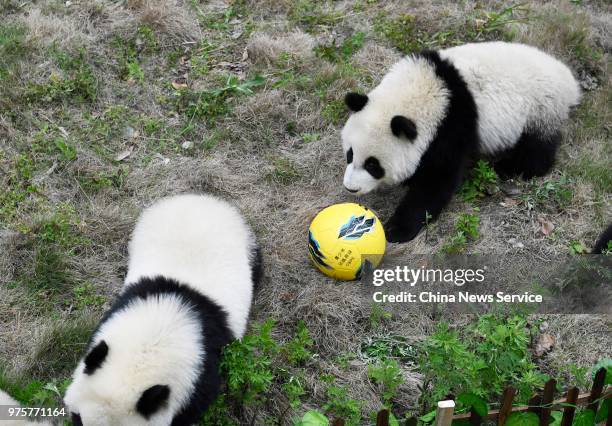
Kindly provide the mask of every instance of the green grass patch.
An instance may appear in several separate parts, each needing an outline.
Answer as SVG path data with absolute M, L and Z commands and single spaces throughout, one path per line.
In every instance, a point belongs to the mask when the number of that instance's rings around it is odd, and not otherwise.
M 320 27 L 332 27 L 342 20 L 343 16 L 340 12 L 333 10 L 333 4 L 327 1 L 300 0 L 293 2 L 289 15 L 290 20 L 296 24 L 304 28 L 308 32 L 314 32 L 320 29 Z
M 417 16 L 406 14 L 391 17 L 385 12 L 378 13 L 374 21 L 374 31 L 388 41 L 391 46 L 404 53 L 415 53 L 425 49 L 442 48 L 469 42 L 491 40 L 502 40 L 511 41 L 516 35 L 511 25 L 525 22 L 530 19 L 528 9 L 520 4 L 514 4 L 499 10 L 485 10 L 478 7 L 466 20 L 466 22 L 447 27 L 443 30 L 433 32 L 427 28 L 428 23 L 420 21 Z
M 11 71 L 16 63 L 20 61 L 27 56 L 28 48 L 25 41 L 25 37 L 27 33 L 26 29 L 23 25 L 17 24 L 0 24 L 0 81 L 4 81 Z
M 333 125 L 338 125 L 348 117 L 348 113 L 344 103 L 342 99 L 338 99 L 327 102 L 323 107 L 321 111 L 321 115 Z
M 253 89 L 265 84 L 265 79 L 260 76 L 256 76 L 244 81 L 240 81 L 238 77 L 234 75 L 229 75 L 225 81 L 224 85 L 216 89 L 206 90 L 197 92 L 186 89 L 175 90 L 174 108 L 179 112 L 185 115 L 191 120 L 195 118 L 204 118 L 212 125 L 216 118 L 225 115 L 231 111 L 229 100 L 234 97 L 242 95 L 250 95 L 254 94 Z
M 82 283 L 84 284 L 76 286 L 72 289 L 73 293 L 73 304 L 77 310 L 81 310 L 85 309 L 89 307 L 101 307 L 105 301 L 105 297 L 96 293 L 96 290 L 93 284 L 89 282 Z
M 330 44 L 320 45 L 314 48 L 315 53 L 320 57 L 326 59 L 331 62 L 340 62 L 348 60 L 363 47 L 365 39 L 365 32 L 357 32 L 351 36 L 344 39 L 342 43 L 338 45 L 334 42 Z
M 63 53 L 53 52 L 60 67 L 63 71 L 63 75 L 56 74 L 52 74 L 45 83 L 29 83 L 25 92 L 25 99 L 31 103 L 75 102 L 78 103 L 95 101 L 98 90 L 98 80 L 94 74 L 92 68 L 86 61 L 86 54 L 84 50 L 80 50 L 78 54 L 73 56 Z
M 130 170 L 124 166 L 122 167 L 118 167 L 114 170 L 94 172 L 87 172 L 87 171 L 80 173 L 77 177 L 79 184 L 84 191 L 89 194 L 94 194 L 99 192 L 106 188 L 112 188 L 119 189 L 123 188 Z
M 285 158 L 280 157 L 273 160 L 273 169 L 268 175 L 268 180 L 284 185 L 288 185 L 293 183 L 297 181 L 301 178 L 301 174 L 294 163 L 290 160 Z
M 49 407 L 54 408 L 63 406 L 62 398 L 71 380 L 70 378 L 60 379 L 53 379 L 47 382 L 36 380 L 27 380 L 20 378 L 16 379 L 11 377 L 4 371 L 0 368 L 0 389 L 6 392 L 16 400 L 25 406 Z
M 376 18 L 374 22 L 374 31 L 385 37 L 392 46 L 404 53 L 410 53 L 417 52 L 425 48 L 426 44 L 424 39 L 427 33 L 420 31 L 416 19 L 414 15 L 406 14 L 391 18 L 387 16 L 386 12 L 381 12 Z
M 146 25 L 141 25 L 134 36 L 130 38 L 125 38 L 117 36 L 111 41 L 111 47 L 115 50 L 118 67 L 118 75 L 121 79 L 140 83 L 144 83 L 145 77 L 144 71 L 141 67 L 141 58 L 158 52 L 160 48 L 158 42 L 156 35 L 152 28 Z
M 69 320 L 58 320 L 52 323 L 41 337 L 38 345 L 35 349 L 31 365 L 26 371 L 27 376 L 43 380 L 51 380 L 55 377 L 68 377 L 77 365 L 96 326 L 98 319 L 89 315 L 85 315 L 78 318 L 73 318 Z
M 56 206 L 56 212 L 51 216 L 29 226 L 23 226 L 20 231 L 28 237 L 26 247 L 34 254 L 31 262 L 23 263 L 16 273 L 12 286 L 25 288 L 34 298 L 30 303 L 37 303 L 37 309 L 53 309 L 57 304 L 65 303 L 64 297 L 71 292 L 74 285 L 74 281 L 70 273 L 69 260 L 90 243 L 81 235 L 77 228 L 78 220 L 73 209 L 67 205 Z

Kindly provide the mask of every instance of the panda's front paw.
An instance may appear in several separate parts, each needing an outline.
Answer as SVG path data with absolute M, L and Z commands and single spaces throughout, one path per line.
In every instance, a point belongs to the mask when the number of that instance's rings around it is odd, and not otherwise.
M 409 241 L 416 237 L 416 236 L 423 226 L 416 222 L 397 217 L 399 216 L 394 216 L 388 220 L 385 225 L 385 233 L 387 241 L 391 243 L 401 243 Z

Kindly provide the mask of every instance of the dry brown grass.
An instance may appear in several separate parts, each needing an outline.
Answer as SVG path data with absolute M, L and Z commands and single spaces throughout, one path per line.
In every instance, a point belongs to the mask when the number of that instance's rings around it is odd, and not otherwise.
M 32 144 L 62 138 L 76 148 L 76 158 L 65 162 L 56 150 L 33 154 L 38 192 L 28 193 L 5 223 L 0 223 L 0 363 L 13 375 L 46 376 L 45 336 L 88 318 L 98 318 L 119 290 L 126 263 L 126 243 L 134 221 L 141 209 L 163 196 L 186 192 L 211 192 L 234 202 L 254 227 L 264 253 L 267 277 L 253 304 L 252 323 L 271 317 L 279 321 L 273 335 L 282 342 L 291 338 L 298 320 L 304 320 L 315 342 L 318 363 L 308 371 L 302 410 L 321 407 L 326 401 L 324 386 L 318 379 L 321 374 L 333 374 L 338 384 L 349 384 L 349 396 L 364 402 L 364 416 L 381 406 L 378 389 L 368 380 L 366 363 L 356 357 L 345 370 L 338 367 L 337 356 L 342 353 L 358 354 L 363 341 L 375 335 L 402 335 L 418 341 L 432 332 L 437 322 L 418 310 L 402 311 L 376 329 L 369 322 L 371 307 L 354 289 L 354 283 L 335 283 L 315 271 L 307 256 L 306 229 L 318 210 L 330 204 L 354 199 L 341 186 L 344 161 L 339 142 L 339 128 L 323 112 L 350 89 L 369 90 L 401 54 L 373 26 L 380 12 L 414 15 L 424 35 L 452 28 L 463 39 L 471 14 L 479 12 L 475 4 L 437 1 L 384 2 L 355 9 L 353 2 L 328 3 L 315 13 L 333 16 L 308 34 L 308 24 L 295 22 L 293 2 L 251 1 L 226 19 L 230 4 L 220 1 L 192 5 L 187 1 L 155 1 L 129 0 L 125 2 L 75 2 L 68 8 L 46 1 L 11 9 L 0 22 L 24 22 L 28 46 L 11 90 L 11 109 L 0 110 L 0 184 L 14 185 L 18 154 L 29 155 Z M 611 216 L 611 194 L 582 165 L 610 160 L 610 97 L 612 85 L 608 73 L 612 19 L 599 2 L 578 7 L 561 0 L 547 3 L 528 1 L 530 20 L 504 29 L 514 31 L 518 40 L 537 45 L 570 63 L 588 89 L 583 106 L 571 118 L 555 172 L 536 183 L 570 175 L 572 195 L 562 210 L 543 204 L 530 211 L 523 202 L 514 206 L 502 205 L 506 196 L 502 191 L 484 199 L 480 204 L 480 238 L 467 246 L 468 252 L 527 255 L 537 259 L 567 254 L 569 241 L 577 240 L 589 247 Z M 106 303 L 76 312 L 73 293 L 66 292 L 63 304 L 50 313 L 39 299 L 18 286 L 20 274 L 33 269 L 34 249 L 25 243 L 37 237 L 34 224 L 57 213 L 61 204 L 71 205 L 70 228 L 80 241 L 62 249 L 73 287 L 90 281 Z M 555 316 L 547 319 L 558 344 L 542 363 L 554 373 L 570 363 L 586 366 L 607 355 L 612 342 L 609 316 Z M 31 83 L 45 84 L 51 74 L 68 75 L 47 52 L 54 43 L 58 50 L 72 52 L 84 47 L 88 63 L 99 82 L 96 100 L 80 103 L 65 99 L 51 103 L 25 102 L 18 94 Z M 192 93 L 222 87 L 229 73 L 247 79 L 260 73 L 267 81 L 253 96 L 231 97 L 232 111 L 210 120 L 177 111 L 172 82 L 183 77 Z M 389 257 L 438 252 L 449 240 L 459 213 L 473 210 L 457 196 L 429 231 L 406 244 L 389 246 Z M 313 47 L 343 41 L 358 30 L 367 32 L 365 45 L 344 63 L 332 63 L 314 54 Z M 416 408 L 420 372 L 406 366 L 402 372 L 405 382 L 396 401 L 398 412 Z M 355 200 L 371 206 L 382 218 L 388 218 L 403 188 L 390 188 Z M 144 75 L 143 83 L 122 75 L 121 49 L 132 39 L 138 64 Z M 281 390 L 275 385 L 271 401 L 259 415 L 278 416 L 287 406 Z M 155 33 L 157 47 L 148 50 L 136 41 L 144 24 Z M 291 163 L 293 173 L 288 181 L 278 178 L 279 159 Z M 555 224 L 554 234 L 544 238 L 537 218 L 543 216 Z M 501 10 L 509 2 L 491 0 L 479 2 L 484 10 Z M 92 189 L 92 176 L 111 176 L 110 181 Z M 530 195 L 530 185 L 519 182 L 517 199 Z M 113 159 L 129 147 L 131 154 L 120 162 Z M 450 318 L 458 328 L 470 318 Z M 196 61 L 205 62 L 205 71 L 196 72 Z M 509 241 L 514 238 L 525 246 L 517 250 Z M 126 107 L 115 117 L 112 112 L 116 106 Z

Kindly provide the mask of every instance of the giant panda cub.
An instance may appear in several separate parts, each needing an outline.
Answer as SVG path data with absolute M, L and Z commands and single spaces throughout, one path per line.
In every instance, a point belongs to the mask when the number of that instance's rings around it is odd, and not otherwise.
M 577 105 L 580 99 L 579 85 L 567 66 L 536 48 L 521 44 L 498 42 L 487 42 L 463 45 L 438 51 L 428 51 L 406 57 L 394 65 L 377 87 L 367 94 L 349 93 L 345 98 L 346 105 L 352 112 L 342 131 L 341 137 L 347 164 L 343 183 L 347 190 L 358 195 L 368 193 L 383 184 L 407 183 L 409 188 L 393 215 L 386 223 L 386 234 L 390 242 L 405 242 L 415 237 L 428 218 L 435 219 L 448 203 L 460 183 L 471 160 L 477 156 L 487 157 L 494 161 L 496 171 L 503 177 L 521 176 L 525 179 L 546 174 L 553 165 L 562 123 L 567 119 L 571 107 Z
M 260 257 L 253 234 L 240 213 L 228 203 L 208 195 L 181 195 L 161 200 L 143 212 L 136 225 L 129 244 L 129 263 L 123 291 L 111 308 L 103 317 L 92 337 L 85 355 L 73 374 L 73 381 L 67 390 L 64 400 L 75 425 L 130 425 L 189 425 L 198 422 L 204 411 L 217 395 L 220 384 L 219 364 L 222 348 L 233 339 L 242 337 L 245 332 L 254 287 L 261 275 Z

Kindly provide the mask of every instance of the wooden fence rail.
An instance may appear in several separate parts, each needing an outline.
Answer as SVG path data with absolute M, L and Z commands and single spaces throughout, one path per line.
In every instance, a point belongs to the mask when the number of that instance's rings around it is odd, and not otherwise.
M 601 368 L 596 374 L 590 392 L 580 394 L 578 388 L 574 387 L 569 389 L 563 398 L 554 400 L 556 382 L 553 378 L 546 383 L 542 392 L 533 396 L 526 405 L 513 406 L 513 402 L 517 393 L 516 389 L 510 386 L 505 389 L 502 395 L 500 408 L 496 410 L 491 410 L 483 418 L 474 411 L 464 413 L 454 414 L 455 404 L 453 400 L 439 401 L 436 411 L 435 426 L 450 426 L 454 420 L 469 420 L 471 425 L 480 425 L 487 420 L 497 420 L 497 426 L 503 426 L 513 412 L 532 412 L 539 416 L 539 426 L 547 426 L 550 421 L 550 415 L 553 410 L 559 410 L 563 412 L 560 426 L 571 426 L 575 415 L 577 406 L 585 406 L 596 414 L 603 401 L 607 399 L 612 399 L 612 387 L 604 389 L 606 374 L 606 368 Z M 389 426 L 389 411 L 385 409 L 378 412 L 375 426 Z M 609 409 L 605 426 L 612 426 L 612 410 Z M 345 422 L 341 419 L 337 419 L 332 422 L 332 426 L 344 426 Z M 416 419 L 411 419 L 408 424 L 416 424 Z

